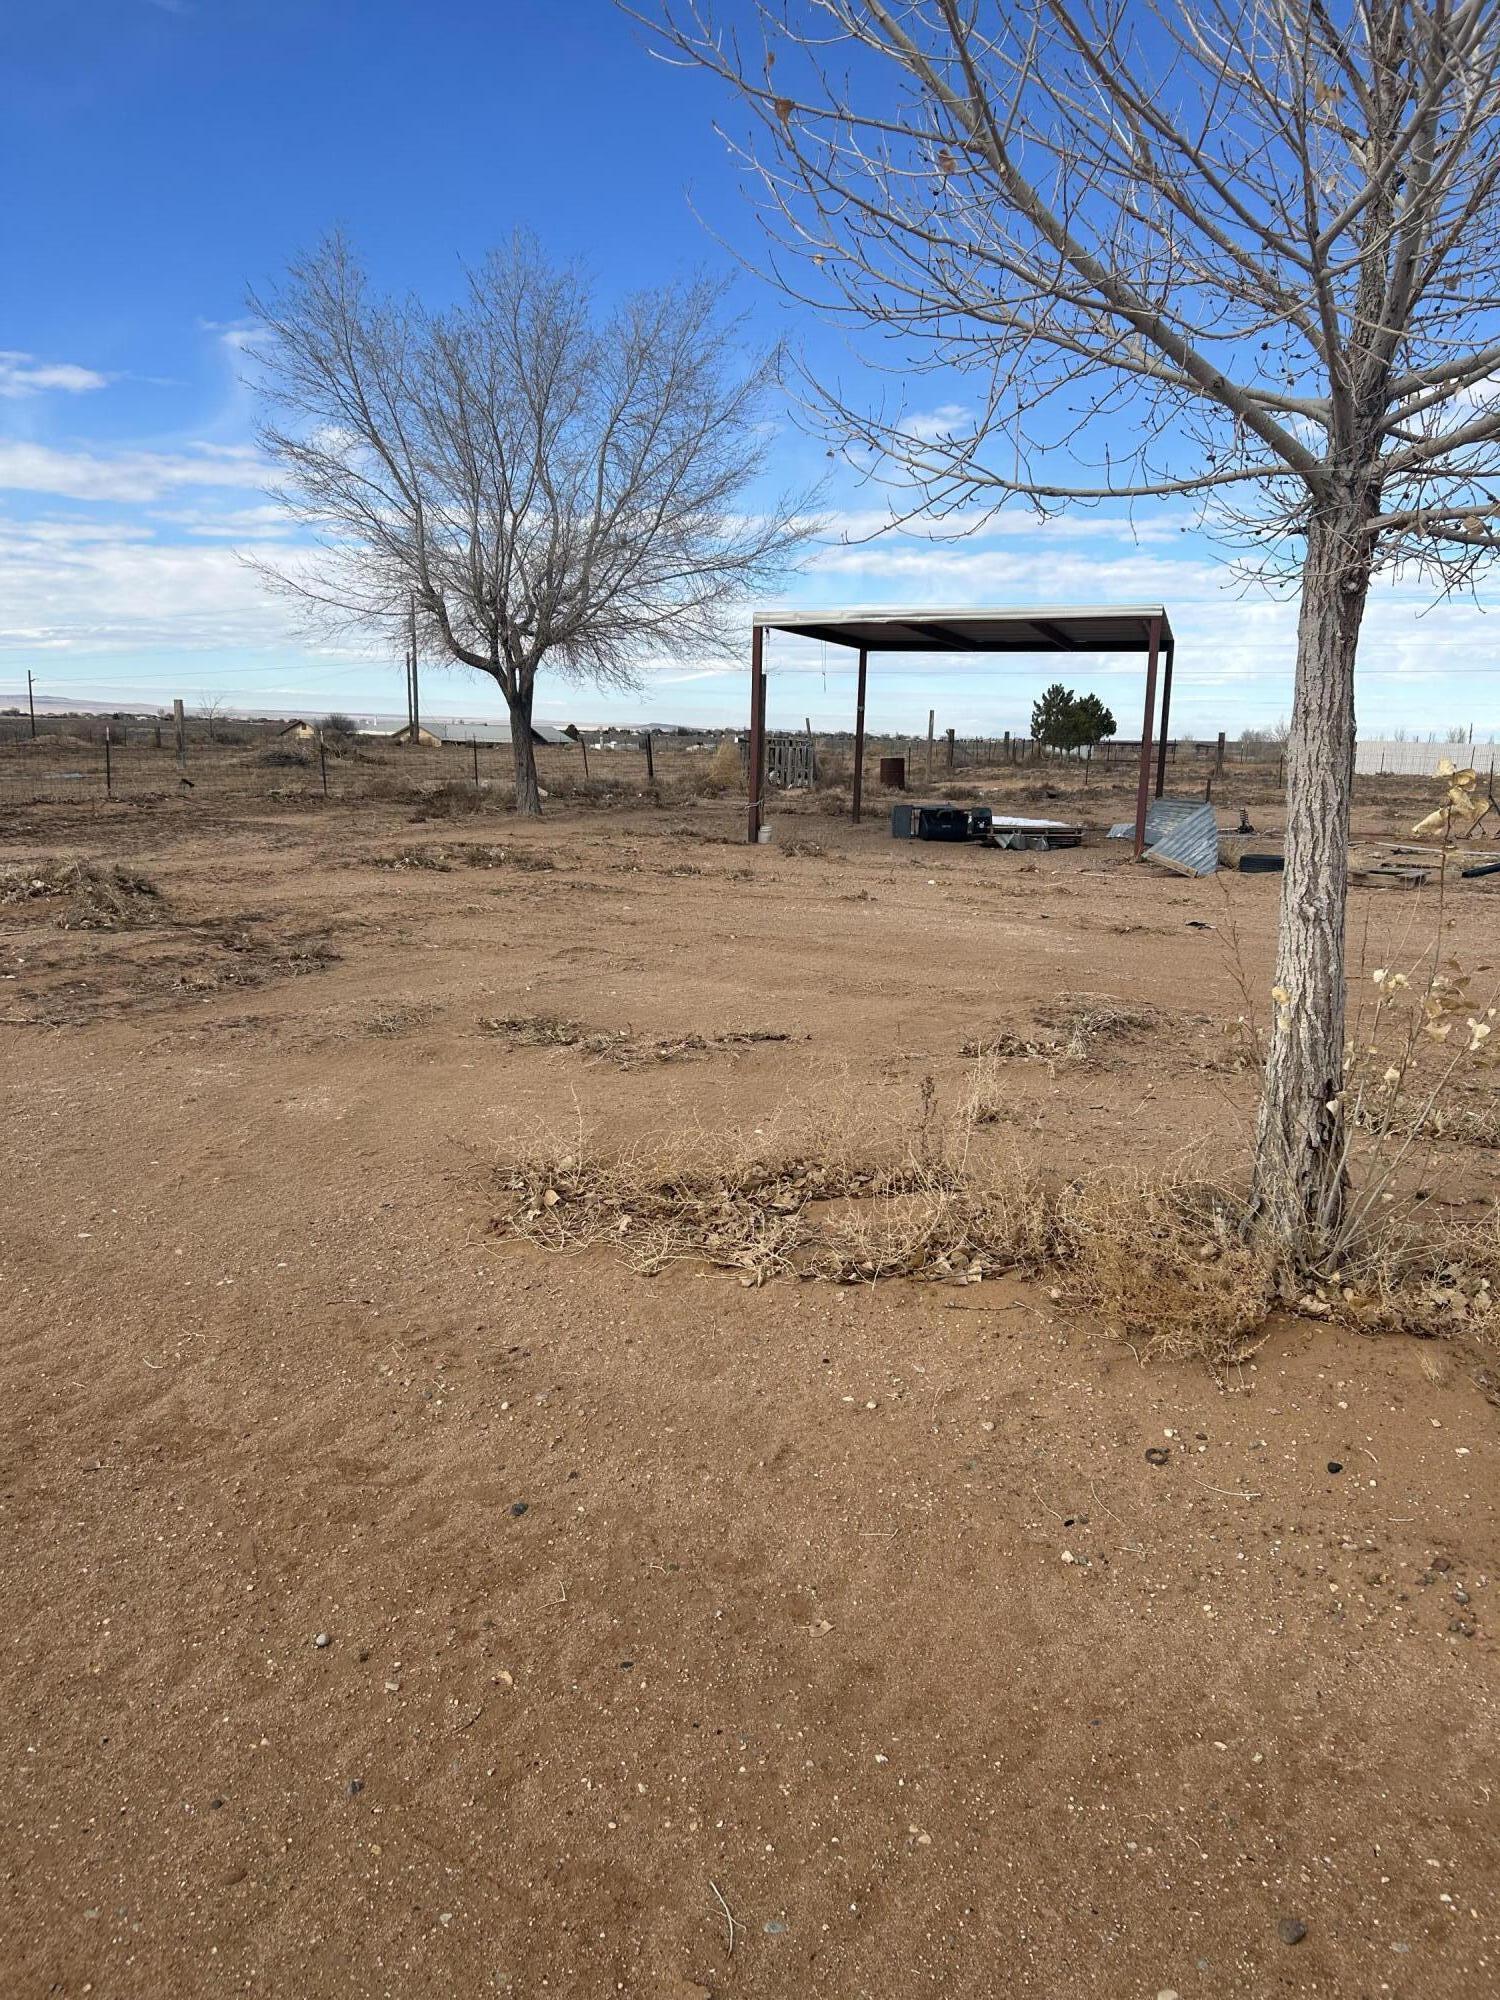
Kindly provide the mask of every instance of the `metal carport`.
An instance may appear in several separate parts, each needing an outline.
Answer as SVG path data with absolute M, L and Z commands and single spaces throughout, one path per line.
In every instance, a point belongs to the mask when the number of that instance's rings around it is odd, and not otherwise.
M 1145 696 L 1135 827 L 1135 855 L 1144 851 L 1159 660 L 1162 690 L 1155 791 L 1160 798 L 1164 786 L 1174 647 L 1169 617 L 1163 605 L 895 611 L 884 609 L 797 609 L 756 612 L 752 619 L 748 841 L 758 842 L 763 818 L 765 775 L 765 635 L 773 630 L 858 651 L 852 819 L 860 820 L 868 659 L 872 653 L 1019 654 L 1142 652 L 1147 656 Z

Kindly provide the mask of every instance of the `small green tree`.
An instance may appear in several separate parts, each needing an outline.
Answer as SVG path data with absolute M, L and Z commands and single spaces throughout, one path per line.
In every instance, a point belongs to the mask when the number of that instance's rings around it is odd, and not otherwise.
M 1117 724 L 1111 712 L 1097 696 L 1091 693 L 1079 696 L 1058 682 L 1048 687 L 1033 706 L 1031 724 L 1032 737 L 1049 748 L 1072 751 L 1092 746 L 1116 733 Z
M 1065 749 L 1072 747 L 1072 734 L 1075 724 L 1075 697 L 1060 683 L 1052 683 L 1034 703 L 1031 716 L 1031 737 L 1048 748 Z
M 1111 710 L 1092 692 L 1078 698 L 1075 710 L 1077 730 L 1075 740 L 1078 747 L 1091 748 L 1116 734 L 1117 724 Z

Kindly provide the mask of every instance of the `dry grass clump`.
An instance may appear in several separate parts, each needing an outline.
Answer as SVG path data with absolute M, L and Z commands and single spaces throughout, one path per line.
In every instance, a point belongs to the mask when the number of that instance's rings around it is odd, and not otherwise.
M 421 1027 L 430 1025 L 437 1017 L 438 1009 L 435 1003 L 424 1001 L 385 1004 L 378 1007 L 365 1019 L 363 1026 L 366 1033 L 382 1037 L 399 1037 Z
M 1051 1278 L 1054 1297 L 1084 1309 L 1143 1356 L 1195 1357 L 1226 1367 L 1253 1344 L 1275 1298 L 1270 1259 L 1238 1237 L 1239 1205 L 1221 1190 L 1179 1175 L 1064 1180 L 1014 1158 L 980 1159 L 965 1108 L 943 1130 L 924 1130 L 916 1146 L 865 1122 L 816 1121 L 816 1136 L 703 1135 L 602 1153 L 583 1142 L 537 1145 L 502 1162 L 498 1179 L 507 1199 L 496 1230 L 553 1250 L 608 1245 L 639 1273 L 654 1274 L 679 1261 L 734 1269 L 748 1285 L 783 1276 L 855 1284 L 894 1277 L 966 1285 L 1008 1273 Z
M 1100 1045 L 1121 1040 L 1158 1025 L 1159 1015 L 1150 1007 L 1121 1002 L 1107 995 L 1081 994 L 1039 1004 L 1034 1011 L 1039 1028 L 1033 1033 L 1005 1030 L 990 1036 L 972 1038 L 960 1046 L 965 1057 L 1080 1063 L 1099 1058 Z
M 674 1037 L 638 1038 L 627 1030 L 591 1030 L 575 1020 L 551 1015 L 519 1015 L 482 1018 L 481 1027 L 517 1047 L 576 1047 L 595 1059 L 607 1059 L 626 1069 L 684 1060 L 753 1045 L 788 1041 L 789 1037 L 783 1030 L 732 1030 L 711 1036 L 696 1032 Z
M 556 862 L 549 856 L 520 849 L 481 843 L 468 843 L 448 850 L 449 859 L 467 867 L 491 869 L 501 867 L 508 867 L 531 872 L 546 872 L 555 870 Z
M 1241 1235 L 1241 1204 L 1224 1189 L 1176 1176 L 1102 1177 L 1070 1188 L 1061 1199 L 1058 1232 L 1065 1297 L 1099 1312 L 1109 1331 L 1143 1355 L 1181 1360 L 1200 1358 L 1220 1367 L 1242 1358 L 1257 1345 L 1277 1291 L 1276 1262 L 1268 1250 Z
M 592 1039 L 606 1045 L 612 1038 L 604 1034 L 593 1036 L 581 1023 L 561 1016 L 541 1015 L 513 1015 L 482 1018 L 481 1027 L 517 1047 L 573 1047 L 588 1044 Z
M 470 817 L 486 810 L 489 804 L 489 795 L 469 783 L 457 780 L 445 780 L 433 788 L 422 792 L 411 817 L 414 823 L 436 820 Z
M 442 848 L 437 846 L 413 846 L 369 857 L 369 865 L 384 870 L 423 870 L 435 872 L 451 872 L 454 864 Z
M 1500 1207 L 1493 1205 L 1479 1218 L 1455 1218 L 1427 1202 L 1391 1208 L 1376 1225 L 1365 1228 L 1346 1250 L 1338 1266 L 1310 1286 L 1297 1303 L 1303 1311 L 1318 1317 L 1337 1317 L 1371 1333 L 1402 1333 L 1426 1339 L 1453 1340 L 1500 1354 Z
M 1108 995 L 1080 993 L 1064 1000 L 1042 1003 L 1035 1009 L 1038 1020 L 1052 1033 L 1065 1060 L 1088 1061 L 1099 1043 L 1122 1039 L 1157 1025 L 1157 1010 L 1147 1006 L 1122 1002 Z
M 105 930 L 142 927 L 157 921 L 165 909 L 158 887 L 149 878 L 118 865 L 49 857 L 30 863 L 12 864 L 0 869 L 0 904 L 53 900 L 64 905 L 56 919 L 59 928 Z
M 490 843 L 467 842 L 450 846 L 437 845 L 408 846 L 388 853 L 369 856 L 368 865 L 387 870 L 416 869 L 449 873 L 457 866 L 487 869 L 506 867 L 533 872 L 553 871 L 557 863 L 548 856 Z
M 742 788 L 745 781 L 739 745 L 732 737 L 724 736 L 719 742 L 710 759 L 702 781 L 702 789 L 705 795 L 714 795 Z

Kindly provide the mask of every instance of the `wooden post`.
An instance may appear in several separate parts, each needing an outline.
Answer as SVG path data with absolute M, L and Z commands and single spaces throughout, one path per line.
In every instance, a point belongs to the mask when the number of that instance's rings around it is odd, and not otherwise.
M 162 747 L 162 735 L 160 718 L 158 717 L 155 722 L 154 737 L 154 746 L 157 751 L 160 751 Z
M 476 793 L 480 790 L 480 779 L 477 738 L 471 738 L 471 746 L 474 782 Z
M 326 756 L 326 747 L 323 732 L 320 726 L 316 736 L 319 757 L 322 792 L 324 798 L 328 798 L 328 780 Z
M 1136 860 L 1144 853 L 1146 841 L 1146 823 L 1151 782 L 1152 749 L 1160 634 L 1160 617 L 1156 616 L 1149 621 L 1148 636 L 1148 657 L 1134 834 L 1134 851 Z
M 651 785 L 655 784 L 654 769 L 654 758 L 652 736 L 652 730 L 648 729 L 641 733 L 640 741 L 645 755 L 646 773 L 647 783 Z
M 1226 732 L 1222 730 L 1218 733 L 1213 773 L 1214 777 L 1222 777 L 1225 764 Z
M 955 727 L 949 726 L 946 732 L 946 768 L 950 774 L 955 770 Z
M 38 736 L 34 700 L 34 679 L 32 671 L 28 669 L 27 674 L 28 690 L 28 705 L 30 720 L 30 735 L 33 740 Z
M 176 754 L 180 767 L 186 764 L 186 729 L 184 704 L 182 698 L 175 698 L 173 704 L 176 741 Z
M 1006 763 L 1013 763 L 1013 756 L 1011 732 L 1007 729 L 1004 733 L 1003 746 Z
M 106 723 L 104 734 L 104 747 L 106 790 L 106 798 L 112 798 L 111 727 Z
M 816 749 L 810 717 L 805 717 L 805 730 L 808 742 L 809 756 L 809 786 L 816 786 Z
M 927 757 L 926 778 L 929 788 L 932 782 L 934 767 L 934 738 L 935 710 L 930 708 L 927 735 Z
M 862 803 L 862 784 L 865 738 L 865 719 L 867 676 L 867 651 L 862 647 L 858 653 L 858 663 L 852 804 L 851 821 L 856 824 L 860 822 Z
M 582 734 L 580 732 L 579 745 L 582 754 L 583 774 L 586 781 L 589 776 L 587 746 Z

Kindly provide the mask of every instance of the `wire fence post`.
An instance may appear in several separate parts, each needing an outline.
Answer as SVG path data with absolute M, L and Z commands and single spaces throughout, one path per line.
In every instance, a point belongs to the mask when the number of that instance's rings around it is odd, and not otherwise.
M 317 733 L 317 741 L 322 789 L 322 794 L 326 801 L 328 795 L 328 778 L 325 742 L 323 732 L 320 727 Z
M 104 754 L 106 793 L 107 799 L 112 799 L 112 758 L 111 754 L 112 742 L 112 731 L 110 725 L 106 724 L 104 734 Z
M 473 768 L 473 776 L 476 793 L 480 791 L 480 777 L 477 738 L 471 736 L 471 748 Z

